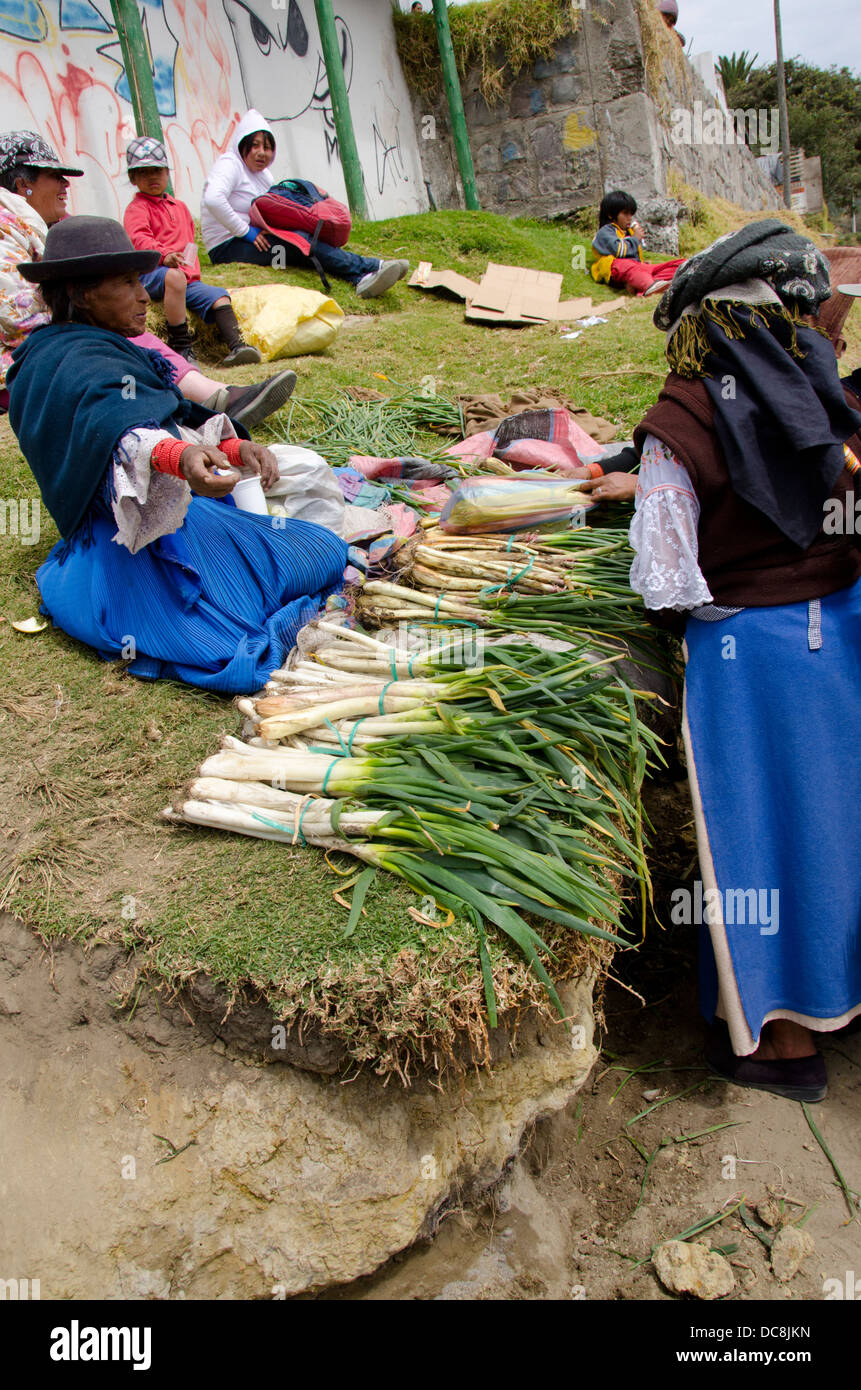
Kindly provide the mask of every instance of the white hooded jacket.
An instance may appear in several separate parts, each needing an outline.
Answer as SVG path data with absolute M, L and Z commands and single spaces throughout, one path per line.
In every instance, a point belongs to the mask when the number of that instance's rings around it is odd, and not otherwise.
M 244 237 L 250 227 L 250 208 L 254 199 L 267 191 L 275 180 L 269 168 L 258 174 L 252 173 L 239 153 L 239 142 L 246 136 L 259 131 L 266 131 L 275 138 L 270 126 L 258 111 L 251 108 L 239 123 L 232 138 L 230 149 L 218 158 L 208 176 L 203 189 L 201 205 L 201 235 L 207 251 L 234 237 Z

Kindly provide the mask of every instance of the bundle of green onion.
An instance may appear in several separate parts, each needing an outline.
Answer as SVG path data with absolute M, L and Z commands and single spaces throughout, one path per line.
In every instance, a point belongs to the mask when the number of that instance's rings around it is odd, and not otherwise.
M 461 657 L 457 629 L 450 629 L 451 643 L 421 651 L 395 646 L 348 627 L 324 621 L 314 625 L 317 644 L 312 657 L 274 674 L 264 695 L 237 702 L 250 727 L 246 741 L 228 738 L 168 817 L 266 838 L 347 851 L 369 865 L 368 875 L 383 867 L 475 925 L 490 1022 L 497 1023 L 486 936 L 488 922 L 517 944 L 561 1011 L 548 969 L 552 956 L 530 919 L 542 918 L 595 939 L 619 939 L 624 880 L 639 880 L 644 912 L 647 875 L 643 842 L 640 788 L 649 753 L 657 753 L 656 740 L 638 723 L 633 693 L 585 641 L 569 643 L 563 652 L 517 639 L 490 642 L 481 666 L 468 666 Z M 368 881 L 364 874 L 356 889 L 359 907 Z

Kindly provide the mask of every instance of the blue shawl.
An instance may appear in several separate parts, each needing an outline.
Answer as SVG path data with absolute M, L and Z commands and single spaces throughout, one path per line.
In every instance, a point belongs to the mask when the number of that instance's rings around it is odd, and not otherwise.
M 128 429 L 145 425 L 164 428 L 179 437 L 178 423 L 194 413 L 172 381 L 172 369 L 165 359 L 108 330 L 69 322 L 36 329 L 15 352 L 8 375 L 10 423 L 37 482 L 44 502 L 64 539 L 78 528 L 98 491 L 119 440 Z

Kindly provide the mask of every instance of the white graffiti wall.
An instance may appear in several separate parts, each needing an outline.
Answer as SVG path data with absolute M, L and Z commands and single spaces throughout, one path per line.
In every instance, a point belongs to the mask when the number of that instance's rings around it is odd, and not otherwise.
M 308 177 L 345 202 L 346 196 L 313 0 L 139 0 L 162 124 L 172 163 L 175 191 L 198 217 L 200 192 L 210 165 L 226 147 L 243 112 L 252 105 L 264 114 L 276 133 L 275 177 Z M 124 167 L 124 148 L 135 132 L 126 76 L 109 0 L 0 0 L 0 131 L 26 127 L 43 135 L 71 165 L 85 169 L 86 179 L 74 180 L 69 210 L 120 217 L 131 193 Z M 424 210 L 427 202 L 408 93 L 395 49 L 389 0 L 335 0 L 336 21 L 370 217 L 376 219 Z

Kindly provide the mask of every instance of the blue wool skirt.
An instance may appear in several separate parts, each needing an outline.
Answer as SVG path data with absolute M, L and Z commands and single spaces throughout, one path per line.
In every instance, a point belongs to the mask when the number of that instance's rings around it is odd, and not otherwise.
M 231 500 L 217 501 L 194 496 L 181 529 L 146 546 L 135 554 L 111 540 L 117 527 L 103 506 L 97 503 L 75 535 L 54 547 L 36 574 L 44 608 L 56 625 L 109 660 L 133 656 L 128 670 L 144 679 L 171 678 L 225 694 L 241 694 L 258 690 L 285 659 L 301 626 L 315 616 L 329 595 L 342 585 L 348 545 L 330 530 L 302 521 L 270 518 L 238 510 Z
M 861 1010 L 861 858 L 855 852 L 852 831 L 861 775 L 861 579 L 855 585 L 821 600 L 821 646 L 817 646 L 817 612 L 806 603 L 746 610 L 717 623 L 689 619 L 686 630 L 685 733 L 703 883 L 694 896 L 694 922 L 701 919 L 701 1005 L 706 1018 L 726 1018 L 736 1055 L 749 1055 L 757 1047 L 762 1024 L 773 1018 L 788 1018 L 819 1031 L 840 1027 Z

